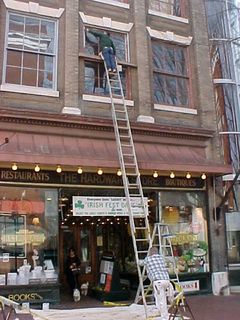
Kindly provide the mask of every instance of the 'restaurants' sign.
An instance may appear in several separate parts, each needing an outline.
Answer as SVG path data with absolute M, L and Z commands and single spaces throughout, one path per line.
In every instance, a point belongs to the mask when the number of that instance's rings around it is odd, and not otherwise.
M 76 216 L 114 216 L 118 215 L 125 216 L 129 216 L 128 208 L 127 207 L 126 198 L 122 197 L 91 197 L 73 196 L 73 215 Z M 143 215 L 143 210 L 141 204 L 141 198 L 137 198 L 132 201 L 133 213 L 137 215 Z M 147 205 L 147 198 L 144 197 L 145 205 Z
M 45 184 L 70 185 L 88 185 L 111 186 L 122 186 L 122 178 L 114 174 L 107 174 L 99 175 L 96 173 L 85 173 L 79 174 L 75 172 L 61 172 L 60 174 L 54 171 L 47 171 L 41 170 L 40 172 L 36 172 L 32 170 L 19 169 L 16 171 L 9 169 L 0 168 L 0 182 L 4 183 L 5 182 L 38 184 L 47 185 Z M 141 180 L 143 187 L 147 187 L 171 189 L 205 189 L 205 180 L 198 178 L 193 178 L 187 179 L 183 177 L 176 178 L 172 179 L 168 177 L 164 176 L 159 176 L 156 178 L 149 176 L 141 175 Z

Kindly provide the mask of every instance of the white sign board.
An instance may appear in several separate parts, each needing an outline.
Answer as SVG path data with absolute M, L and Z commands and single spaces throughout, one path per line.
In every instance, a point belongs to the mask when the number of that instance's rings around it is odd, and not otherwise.
M 73 216 L 130 216 L 127 208 L 126 197 L 91 197 L 73 196 Z M 132 203 L 131 207 L 133 208 L 133 213 L 137 215 L 142 216 L 144 212 L 141 203 L 141 198 L 137 197 L 131 199 Z M 147 198 L 144 198 L 145 205 L 147 209 Z
M 188 292 L 199 291 L 199 280 L 194 280 L 190 281 L 181 281 L 180 284 L 182 287 L 184 292 Z

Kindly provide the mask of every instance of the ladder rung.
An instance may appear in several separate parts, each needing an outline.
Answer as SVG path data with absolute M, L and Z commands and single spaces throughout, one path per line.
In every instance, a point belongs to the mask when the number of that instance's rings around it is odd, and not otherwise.
M 123 156 L 129 157 L 133 157 L 134 155 L 132 152 L 131 154 L 129 153 L 130 154 L 124 153 L 123 153 Z
M 148 228 L 146 227 L 135 227 L 136 230 L 146 230 Z
M 119 110 L 115 109 L 115 112 L 122 113 L 126 113 L 125 110 L 121 110 L 123 109 Z
M 120 134 L 120 138 L 126 138 L 130 139 L 130 135 L 124 135 Z
M 149 240 L 146 238 L 142 239 L 136 239 L 137 242 L 144 242 L 144 241 L 148 242 Z

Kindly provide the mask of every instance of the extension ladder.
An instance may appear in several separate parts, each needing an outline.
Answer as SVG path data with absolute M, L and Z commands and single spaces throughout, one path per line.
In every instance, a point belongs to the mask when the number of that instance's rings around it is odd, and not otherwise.
M 105 61 L 104 64 L 111 102 L 112 115 L 119 160 L 122 173 L 122 177 L 127 207 L 129 214 L 129 219 L 130 225 L 136 264 L 138 272 L 140 290 L 142 294 L 142 301 L 144 306 L 146 318 L 147 318 L 147 307 L 143 285 L 143 268 L 139 265 L 139 261 L 145 258 L 151 245 L 151 241 L 150 228 L 148 218 L 148 206 L 147 199 L 144 198 L 140 176 L 135 150 L 125 99 L 118 64 L 117 67 L 117 72 L 114 74 L 108 71 Z

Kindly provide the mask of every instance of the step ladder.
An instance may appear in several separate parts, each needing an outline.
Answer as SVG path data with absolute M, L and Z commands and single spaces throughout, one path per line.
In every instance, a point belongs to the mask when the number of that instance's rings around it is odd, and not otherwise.
M 156 247 L 159 253 L 163 255 L 165 259 L 165 261 L 172 265 L 171 271 L 172 270 L 174 271 L 170 275 L 171 281 L 176 282 L 179 286 L 179 280 L 172 248 L 171 239 L 173 235 L 170 233 L 169 228 L 167 224 L 159 223 L 155 223 L 152 234 L 151 239 L 152 246 Z M 154 304 L 154 295 L 152 285 L 149 281 L 147 275 L 146 268 L 144 268 L 143 273 L 143 280 L 144 294 L 146 298 L 147 304 Z M 138 289 L 135 301 L 136 303 L 143 298 L 142 297 L 140 287 Z
M 175 294 L 172 302 L 169 306 L 169 314 L 170 312 L 169 320 L 179 319 L 184 319 L 195 320 L 194 316 L 190 307 L 187 301 L 180 283 L 174 254 L 172 244 L 172 239 L 175 235 L 169 231 L 169 224 L 159 223 L 155 223 L 154 226 L 152 236 L 152 245 L 158 248 L 160 254 L 164 255 L 165 261 L 167 266 L 170 271 L 169 272 L 170 280 L 173 285 Z M 152 285 L 146 286 L 146 290 L 145 297 L 147 294 L 150 298 L 152 293 L 153 300 L 153 294 Z
M 135 150 L 125 99 L 119 69 L 120 68 L 117 64 L 117 72 L 114 74 L 108 71 L 105 61 L 104 62 L 105 71 L 111 102 L 111 106 L 114 129 L 117 146 L 118 154 L 121 170 L 127 208 L 128 208 L 130 225 L 136 264 L 138 272 L 140 290 L 142 294 L 142 302 L 144 306 L 145 314 L 147 319 L 147 306 L 144 294 L 143 281 L 143 267 L 139 266 L 139 261 L 145 258 L 151 246 L 152 240 L 151 242 L 150 228 L 148 218 L 148 207 L 147 198 L 144 198 L 140 176 Z

